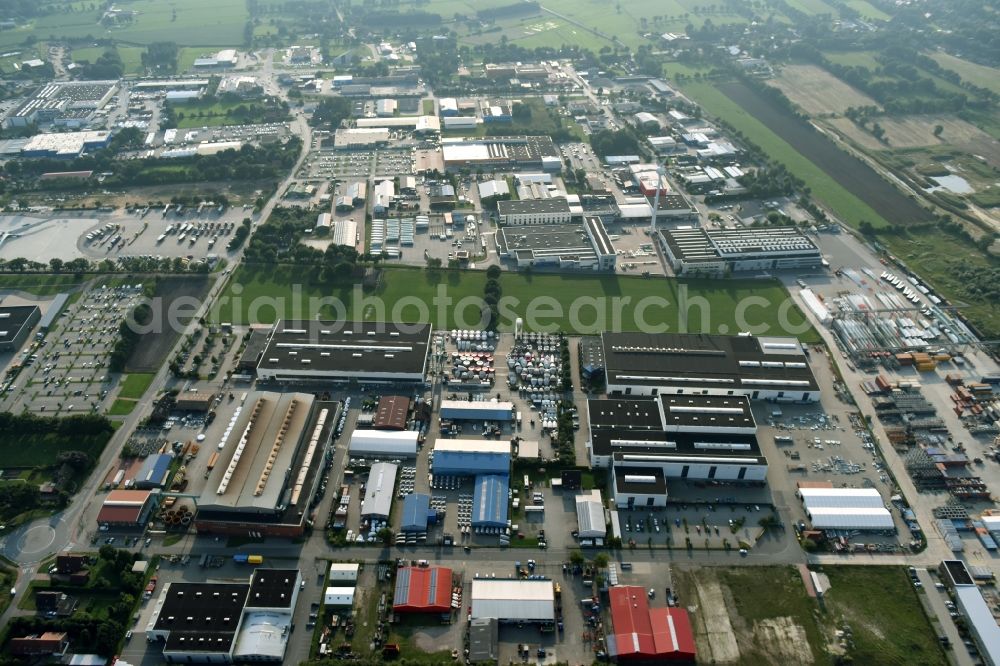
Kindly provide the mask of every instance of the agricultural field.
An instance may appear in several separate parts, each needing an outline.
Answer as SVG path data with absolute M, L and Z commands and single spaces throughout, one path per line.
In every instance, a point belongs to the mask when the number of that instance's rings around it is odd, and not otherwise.
M 5 290 L 23 291 L 38 296 L 51 296 L 64 291 L 70 290 L 82 284 L 86 278 L 80 278 L 73 274 L 63 274 L 59 275 L 51 274 L 6 274 L 0 273 L 0 291 Z
M 825 174 L 876 212 L 883 219 L 895 225 L 930 220 L 930 214 L 882 178 L 863 162 L 842 150 L 829 139 L 820 134 L 807 124 L 745 85 L 738 83 L 720 84 L 719 89 L 742 109 L 751 114 L 790 145 L 797 152 L 815 165 L 820 165 Z
M 822 15 L 837 16 L 837 11 L 825 3 L 820 0 L 787 0 L 790 6 L 808 15 Z
M 915 115 L 902 117 L 879 117 L 876 121 L 885 131 L 886 144 L 881 142 L 868 132 L 847 119 L 837 119 L 829 122 L 861 146 L 875 150 L 920 148 L 934 146 L 952 146 L 982 155 L 987 161 L 1000 164 L 1000 143 L 974 125 L 953 115 Z M 939 126 L 943 129 L 937 136 L 934 129 Z
M 840 114 L 852 107 L 871 106 L 879 105 L 867 95 L 850 86 L 820 67 L 812 65 L 789 65 L 783 67 L 778 77 L 768 82 L 782 91 L 788 98 L 805 112 L 811 115 L 820 116 L 831 114 Z
M 965 81 L 974 85 L 991 90 L 1000 95 L 1000 70 L 968 61 L 943 52 L 937 52 L 929 55 L 942 66 L 955 72 Z
M 750 297 L 765 299 L 746 309 L 746 325 L 766 327 L 770 335 L 797 334 L 805 341 L 816 340 L 816 332 L 805 327 L 803 315 L 792 304 L 786 291 L 775 282 L 747 280 L 685 280 L 616 276 L 504 273 L 499 280 L 509 307 L 501 305 L 501 329 L 510 329 L 516 316 L 537 320 L 537 328 L 559 328 L 576 333 L 592 333 L 609 328 L 617 330 L 638 330 L 642 325 L 665 326 L 667 330 L 709 331 L 728 334 L 740 330 L 735 312 L 741 302 L 751 305 Z M 360 287 L 315 283 L 305 279 L 300 268 L 244 266 L 237 270 L 210 317 L 214 322 L 249 323 L 271 323 L 284 316 L 303 318 L 343 316 L 368 320 L 389 318 L 401 321 L 432 321 L 437 327 L 448 328 L 471 326 L 478 317 L 477 300 L 482 296 L 486 278 L 482 271 L 432 271 L 396 267 L 384 269 L 383 282 L 374 294 L 360 293 Z M 433 301 L 439 290 L 451 299 L 451 305 Z M 636 304 L 646 298 L 647 309 L 637 316 Z M 328 299 L 337 299 L 345 309 L 339 314 Z M 547 299 L 529 308 L 529 304 L 541 294 Z M 462 299 L 470 299 L 469 306 L 458 307 Z M 787 318 L 787 327 L 779 322 Z
M 890 16 L 870 3 L 866 0 L 845 0 L 845 4 L 859 13 L 862 18 L 884 21 L 890 20 Z
M 673 581 L 682 605 L 694 610 L 691 617 L 700 661 L 719 664 L 766 665 L 779 663 L 800 664 L 828 664 L 845 655 L 854 663 L 879 664 L 941 664 L 946 659 L 935 641 L 935 635 L 902 567 L 829 567 L 825 572 L 832 585 L 821 605 L 807 594 L 800 571 L 793 567 L 767 567 L 674 569 Z M 853 641 L 846 645 L 837 640 L 835 632 L 846 625 L 851 629 Z
M 131 46 L 118 45 L 115 47 L 122 60 L 124 74 L 141 74 L 145 71 L 142 65 L 142 55 L 146 48 Z M 102 56 L 106 47 L 94 46 L 96 47 L 81 47 L 72 49 L 72 58 L 74 62 L 88 61 L 92 63 Z
M 871 70 L 875 69 L 880 66 L 875 57 L 875 52 L 869 51 L 848 51 L 846 52 L 823 52 L 823 56 L 831 62 L 846 66 L 857 67 L 862 67 Z
M 889 227 L 889 222 L 852 192 L 828 175 L 826 171 L 798 151 L 777 133 L 712 84 L 690 82 L 682 84 L 683 90 L 706 110 L 709 114 L 723 119 L 750 139 L 774 159 L 782 163 L 808 185 L 813 195 L 835 212 L 840 219 L 856 228 L 862 221 L 867 221 L 877 227 Z
M 95 4 L 75 6 L 76 11 L 45 16 L 26 26 L 0 32 L 0 49 L 22 43 L 29 35 L 39 39 L 58 38 L 107 38 L 139 44 L 161 41 L 172 41 L 189 46 L 225 45 L 238 46 L 243 43 L 243 28 L 249 16 L 244 0 L 217 0 L 209 4 L 196 0 L 173 0 L 169 3 L 152 0 L 135 0 L 127 4 L 127 9 L 136 12 L 133 21 L 117 26 L 107 27 L 99 22 L 103 11 Z

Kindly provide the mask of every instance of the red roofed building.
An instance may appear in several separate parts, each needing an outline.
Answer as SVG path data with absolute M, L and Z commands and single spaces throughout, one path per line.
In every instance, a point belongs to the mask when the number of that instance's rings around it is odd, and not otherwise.
M 424 568 L 404 567 L 398 568 L 393 603 L 393 611 L 403 613 L 446 613 L 451 611 L 452 585 L 452 570 L 444 567 L 428 567 Z
M 378 402 L 373 421 L 373 428 L 383 430 L 405 430 L 411 400 L 405 396 L 382 396 Z
M 139 527 L 145 524 L 153 507 L 152 492 L 145 490 L 114 490 L 108 494 L 97 517 L 98 524 L 119 527 Z
M 609 589 L 611 615 L 613 630 L 608 636 L 608 650 L 611 657 L 621 661 L 659 663 L 666 660 L 677 661 L 695 661 L 696 649 L 690 621 L 686 610 L 678 608 L 649 608 L 646 589 L 636 586 L 616 586 Z

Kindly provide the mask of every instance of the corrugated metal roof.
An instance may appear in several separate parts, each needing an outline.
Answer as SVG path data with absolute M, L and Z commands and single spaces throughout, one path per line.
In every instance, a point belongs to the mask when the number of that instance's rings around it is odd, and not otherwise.
M 472 521 L 472 526 L 484 526 L 505 527 L 508 515 L 508 502 L 509 482 L 507 476 L 491 475 L 482 475 L 475 478 Z
M 579 535 L 582 538 L 604 537 L 606 533 L 606 525 L 604 517 L 604 511 L 602 503 L 587 496 L 578 496 L 576 499 L 576 510 L 578 523 Z
M 982 655 L 988 664 L 1000 664 L 1000 628 L 990 609 L 977 586 L 955 586 L 954 590 L 956 594 L 957 603 L 972 630 L 980 649 Z
M 697 651 L 689 618 L 684 608 L 649 608 L 645 589 L 637 586 L 614 586 L 609 591 L 613 631 L 608 637 L 609 652 L 612 656 L 645 658 L 668 657 L 683 658 L 693 660 Z
M 397 465 L 390 463 L 375 463 L 371 468 L 361 509 L 361 516 L 373 516 L 388 517 L 390 513 L 397 470 Z
M 393 608 L 398 611 L 423 612 L 446 612 L 450 610 L 451 600 L 452 569 L 442 567 L 434 567 L 422 568 L 406 567 L 397 569 Z
M 401 524 L 401 530 L 405 532 L 423 531 L 427 530 L 428 514 L 430 507 L 430 496 L 422 493 L 412 493 L 405 497 L 403 503 L 403 512 Z
M 552 581 L 544 580 L 520 580 L 476 579 L 472 581 L 470 618 L 495 618 L 499 620 L 544 621 L 553 621 L 555 616 L 554 590 Z
M 817 508 L 885 508 L 885 503 L 877 489 L 871 488 L 817 488 L 801 487 L 798 491 L 804 502 L 807 511 Z
M 893 519 L 889 511 L 883 508 L 854 508 L 832 507 L 818 507 L 807 510 L 814 529 L 893 529 L 894 525 Z

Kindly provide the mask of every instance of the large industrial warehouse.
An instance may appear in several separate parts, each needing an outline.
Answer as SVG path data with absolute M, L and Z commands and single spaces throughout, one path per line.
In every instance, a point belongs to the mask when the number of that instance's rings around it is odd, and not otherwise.
M 555 598 L 552 580 L 533 580 L 483 579 L 472 580 L 469 619 L 492 618 L 502 623 L 552 623 L 555 618 Z
M 338 322 L 282 320 L 272 330 L 257 367 L 257 378 L 262 381 L 287 382 L 317 381 L 392 382 L 423 382 L 426 373 L 431 330 L 428 324 L 393 324 L 381 322 Z
M 822 266 L 823 258 L 818 247 L 802 232 L 794 227 L 741 227 L 737 228 L 709 229 L 696 228 L 661 230 L 657 236 L 661 247 L 675 272 L 680 275 L 689 273 L 708 274 L 723 274 L 727 272 L 779 270 Z
M 610 608 L 612 628 L 607 637 L 608 652 L 611 657 L 621 662 L 659 664 L 665 661 L 678 661 L 693 662 L 696 657 L 696 647 L 690 619 L 686 610 L 674 607 L 650 608 L 645 589 L 637 586 L 616 586 L 609 588 Z
M 194 583 L 180 582 L 166 583 L 157 599 L 146 629 L 147 641 L 163 641 L 163 659 L 170 663 L 228 663 L 250 661 L 280 663 L 284 658 L 294 610 L 302 579 L 299 570 L 258 568 L 254 571 L 248 583 Z
M 608 394 L 638 395 L 675 394 L 720 395 L 747 395 L 751 400 L 803 401 L 814 402 L 819 400 L 820 390 L 801 345 L 795 338 L 666 333 L 656 334 L 603 332 L 602 341 Z
M 304 530 L 308 504 L 316 486 L 324 455 L 338 412 L 337 403 L 316 403 L 312 394 L 260 392 L 249 394 L 232 421 L 219 445 L 220 459 L 208 478 L 205 489 L 197 500 L 198 514 L 195 523 L 199 532 L 237 535 L 260 534 L 275 536 L 299 536 Z
M 467 476 L 465 475 L 496 474 L 505 475 L 509 474 L 511 459 L 510 442 L 498 440 L 442 439 L 435 442 L 433 453 L 433 464 L 432 469 L 435 474 Z
M 452 570 L 445 567 L 403 567 L 397 569 L 393 602 L 393 611 L 401 613 L 447 613 L 451 610 L 452 587 Z
M 650 475 L 652 469 L 658 469 L 667 478 L 703 480 L 762 482 L 766 479 L 767 463 L 756 438 L 756 426 L 748 399 L 744 396 L 681 395 L 669 394 L 655 398 L 620 398 L 592 399 L 587 402 L 587 415 L 591 436 L 587 445 L 592 467 L 615 467 L 616 471 L 636 469 L 632 474 Z

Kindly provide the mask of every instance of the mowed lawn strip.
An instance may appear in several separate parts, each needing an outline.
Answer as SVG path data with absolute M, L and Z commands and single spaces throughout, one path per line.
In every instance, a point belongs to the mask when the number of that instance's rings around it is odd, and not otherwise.
M 830 581 L 831 587 L 824 597 L 828 610 L 842 616 L 852 631 L 853 645 L 850 655 L 856 664 L 874 664 L 907 666 L 936 665 L 948 662 L 936 639 L 936 634 L 925 613 L 916 591 L 902 567 L 878 566 L 836 566 L 823 569 Z
M 516 317 L 523 317 L 527 326 L 540 330 L 560 330 L 577 334 L 595 334 L 604 330 L 736 333 L 753 326 L 755 334 L 796 335 L 806 343 L 819 339 L 777 280 L 680 280 L 657 277 L 603 275 L 503 273 L 501 277 L 502 299 L 499 305 L 502 329 L 510 330 Z M 375 293 L 363 293 L 359 286 L 339 286 L 310 281 L 302 267 L 269 267 L 243 266 L 236 272 L 212 313 L 215 322 L 248 323 L 272 323 L 282 317 L 362 320 L 428 321 L 441 328 L 476 326 L 479 303 L 487 278 L 483 271 L 458 271 L 395 267 L 385 269 L 382 283 Z
M 154 374 L 150 373 L 131 373 L 124 376 L 120 384 L 119 398 L 134 400 L 139 400 L 145 393 L 154 378 Z

